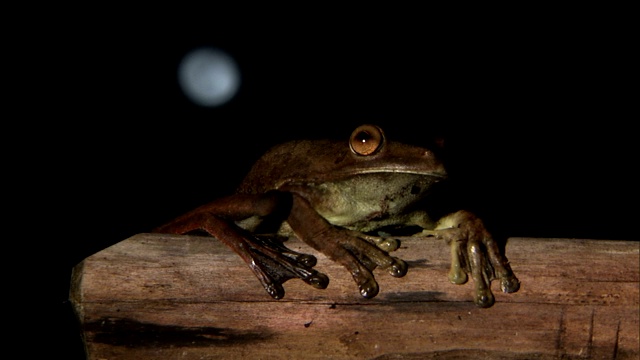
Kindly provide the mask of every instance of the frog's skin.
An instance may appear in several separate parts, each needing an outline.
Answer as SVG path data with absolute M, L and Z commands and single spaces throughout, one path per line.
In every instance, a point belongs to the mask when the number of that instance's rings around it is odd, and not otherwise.
M 412 226 L 422 228 L 423 235 L 445 240 L 451 248 L 452 262 L 448 280 L 456 284 L 464 284 L 470 274 L 475 283 L 475 303 L 481 307 L 491 307 L 495 301 L 489 285 L 493 279 L 500 279 L 503 292 L 516 292 L 519 288 L 519 282 L 493 239 L 479 218 L 466 211 L 459 211 L 434 220 L 424 211 L 412 206 L 425 197 L 435 183 L 445 179 L 446 171 L 433 152 L 427 149 L 389 141 L 381 129 L 374 125 L 363 125 L 354 130 L 349 141 L 307 140 L 290 142 L 274 147 L 258 160 L 234 194 L 202 206 L 154 230 L 158 232 L 183 234 L 197 230 L 203 230 L 228 245 L 248 264 L 269 294 L 277 300 L 284 296 L 283 283 L 292 278 L 299 278 L 316 288 L 326 288 L 329 281 L 327 276 L 313 269 L 317 261 L 313 256 L 292 251 L 283 245 L 280 237 L 294 235 L 346 268 L 351 274 L 364 298 L 373 298 L 380 290 L 372 272 L 377 267 L 387 270 L 392 276 L 401 277 L 407 273 L 407 263 L 388 254 L 398 247 L 397 240 L 374 235 L 376 229 L 392 226 Z

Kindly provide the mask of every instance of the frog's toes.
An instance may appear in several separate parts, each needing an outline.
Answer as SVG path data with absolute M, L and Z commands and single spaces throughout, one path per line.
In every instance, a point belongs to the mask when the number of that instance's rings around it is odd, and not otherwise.
M 520 282 L 516 277 L 515 275 L 512 275 L 501 278 L 501 290 L 505 293 L 511 293 L 516 292 L 519 290 L 520 286 Z
M 247 244 L 250 249 L 249 254 L 251 261 L 250 266 L 258 278 L 269 295 L 275 299 L 280 299 L 284 297 L 285 291 L 282 284 L 291 279 L 297 278 L 318 289 L 324 289 L 329 285 L 329 280 L 328 276 L 313 269 L 317 262 L 316 256 L 296 252 L 286 247 L 280 242 L 275 240 L 270 237 L 253 237 L 247 239 Z
M 317 263 L 317 259 L 315 256 L 307 254 L 298 254 L 295 258 L 296 261 L 302 265 L 308 267 L 314 267 Z
M 478 307 L 487 308 L 491 307 L 494 303 L 495 299 L 493 294 L 489 288 L 486 288 L 482 289 L 476 289 L 476 293 L 475 295 L 474 302 Z
M 356 237 L 363 239 L 373 244 L 378 248 L 386 252 L 391 252 L 397 250 L 400 246 L 400 240 L 392 238 L 388 238 L 389 234 L 382 232 L 378 232 L 379 236 L 375 236 L 352 231 L 351 234 Z
M 389 274 L 395 277 L 401 277 L 405 276 L 408 270 L 408 266 L 406 262 L 402 260 L 397 258 L 393 258 L 393 262 L 388 268 L 388 270 Z
M 362 283 L 358 284 L 359 289 L 361 296 L 367 299 L 369 299 L 373 298 L 378 294 L 379 290 L 379 286 L 377 282 L 372 278 L 368 279 Z
M 311 276 L 302 279 L 304 282 L 318 289 L 326 289 L 329 283 L 329 277 L 326 275 L 322 273 L 318 272 L 314 272 Z
M 459 285 L 465 284 L 468 280 L 468 276 L 465 271 L 464 271 L 458 267 L 456 267 L 452 266 L 448 275 L 448 278 L 450 282 L 454 284 Z
M 271 282 L 267 283 L 263 283 L 264 288 L 271 297 L 276 300 L 279 300 L 283 298 L 285 294 L 285 292 L 284 288 L 281 283 L 277 282 Z
M 467 259 L 460 249 L 461 243 L 457 241 L 450 241 L 451 257 L 451 262 L 450 269 L 448 274 L 448 278 L 451 283 L 459 285 L 464 284 L 468 281 L 468 276 L 465 267 L 467 263 Z
M 376 245 L 382 250 L 388 252 L 392 252 L 396 250 L 400 247 L 400 241 L 396 239 L 388 238 L 380 238 L 377 242 L 376 240 Z

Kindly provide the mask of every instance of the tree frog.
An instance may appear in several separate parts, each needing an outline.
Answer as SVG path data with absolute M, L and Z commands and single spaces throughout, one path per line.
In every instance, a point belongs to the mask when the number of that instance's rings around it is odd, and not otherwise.
M 417 228 L 420 235 L 443 240 L 450 246 L 452 262 L 448 278 L 454 284 L 466 283 L 470 274 L 475 284 L 475 304 L 481 307 L 491 307 L 495 301 L 490 286 L 492 280 L 500 279 L 502 291 L 509 293 L 518 291 L 520 283 L 498 246 L 479 218 L 464 209 L 433 220 L 427 212 L 417 206 L 436 185 L 448 176 L 443 164 L 432 150 L 389 140 L 381 128 L 375 125 L 365 124 L 356 128 L 347 141 L 317 140 L 292 141 L 273 147 L 255 163 L 233 195 L 218 199 L 193 210 L 157 228 L 153 232 L 185 234 L 197 230 L 206 232 L 226 244 L 246 262 L 271 297 L 281 300 L 285 293 L 283 283 L 292 278 L 298 278 L 315 288 L 325 289 L 330 281 L 326 275 L 314 269 L 316 257 L 294 251 L 284 246 L 283 237 L 295 236 L 344 267 L 352 276 L 363 298 L 373 298 L 379 293 L 379 287 L 372 271 L 378 267 L 397 277 L 405 276 L 409 266 L 402 260 L 390 255 L 399 245 L 399 241 L 376 230 L 397 226 Z

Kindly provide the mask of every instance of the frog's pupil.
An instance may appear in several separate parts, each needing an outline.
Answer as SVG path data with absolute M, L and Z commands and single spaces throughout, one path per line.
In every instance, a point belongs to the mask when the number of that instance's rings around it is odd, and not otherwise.
M 370 134 L 368 132 L 364 131 L 363 131 L 358 134 L 357 139 L 363 143 L 365 143 L 372 138 Z

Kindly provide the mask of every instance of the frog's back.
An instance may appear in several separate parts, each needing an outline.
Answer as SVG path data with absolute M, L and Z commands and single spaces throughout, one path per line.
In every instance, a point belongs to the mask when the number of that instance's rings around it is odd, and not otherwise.
M 348 147 L 344 142 L 325 140 L 299 140 L 288 142 L 275 146 L 265 153 L 253 166 L 237 190 L 238 193 L 261 193 L 278 188 L 282 184 L 300 179 L 308 179 L 313 178 L 313 174 L 321 174 L 328 164 L 334 164 L 347 155 Z

